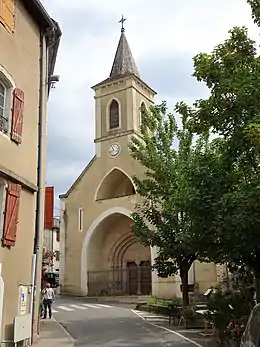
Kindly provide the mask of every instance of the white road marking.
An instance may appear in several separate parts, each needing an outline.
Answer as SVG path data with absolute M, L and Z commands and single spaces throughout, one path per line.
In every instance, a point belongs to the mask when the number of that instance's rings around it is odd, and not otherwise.
M 65 311 L 74 311 L 74 309 L 69 308 L 65 306 L 57 306 L 57 308 Z
M 97 309 L 98 309 L 102 308 L 95 305 L 87 304 L 83 304 L 84 306 Z
M 52 309 L 53 314 L 54 313 L 58 313 L 58 311 Z
M 88 308 L 84 307 L 78 305 L 72 304 L 69 306 L 71 307 L 83 310 L 88 310 L 86 309 Z
M 98 304 L 96 305 L 102 307 L 107 308 L 112 308 L 112 306 L 103 304 Z
M 165 327 L 160 326 L 150 322 L 144 317 L 137 311 L 132 309 L 131 311 L 135 314 L 140 318 L 149 324 L 158 328 L 162 329 L 179 337 L 197 346 L 198 347 L 203 347 L 203 346 L 196 342 L 175 331 L 167 328 Z

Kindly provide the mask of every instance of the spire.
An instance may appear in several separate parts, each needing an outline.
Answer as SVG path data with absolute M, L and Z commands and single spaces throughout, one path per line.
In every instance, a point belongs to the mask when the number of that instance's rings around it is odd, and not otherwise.
M 122 14 L 122 19 L 118 22 L 122 24 L 121 30 L 121 34 L 117 49 L 114 60 L 110 75 L 110 78 L 114 78 L 119 77 L 122 75 L 129 74 L 133 74 L 139 77 L 140 77 L 138 70 L 133 57 L 128 43 L 124 31 L 125 33 L 124 23 L 126 19 Z

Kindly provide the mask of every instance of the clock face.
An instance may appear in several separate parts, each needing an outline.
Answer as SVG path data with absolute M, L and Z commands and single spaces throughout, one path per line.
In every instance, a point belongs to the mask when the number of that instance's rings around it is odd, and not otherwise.
M 113 145 L 112 143 L 109 147 L 109 155 L 112 157 L 114 157 L 118 155 L 120 151 L 120 147 L 119 144 L 115 143 Z

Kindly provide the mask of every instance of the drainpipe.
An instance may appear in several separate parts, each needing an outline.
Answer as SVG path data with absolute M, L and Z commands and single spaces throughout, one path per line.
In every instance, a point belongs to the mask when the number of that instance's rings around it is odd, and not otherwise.
M 44 96 L 46 92 L 46 84 L 44 78 L 44 65 L 43 61 L 44 57 L 44 36 L 42 32 L 40 34 L 40 57 L 39 64 L 40 70 L 39 101 L 38 124 L 38 144 L 37 157 L 38 155 L 37 164 L 37 188 L 38 188 L 36 200 L 35 232 L 32 262 L 32 289 L 30 307 L 30 312 L 32 315 L 32 330 L 31 345 L 33 341 L 34 324 L 39 317 L 35 317 L 36 301 L 36 289 L 37 271 L 39 260 L 40 241 L 42 210 L 41 206 L 41 202 L 43 199 L 44 191 L 44 187 L 42 173 L 42 159 L 43 137 L 43 116 Z

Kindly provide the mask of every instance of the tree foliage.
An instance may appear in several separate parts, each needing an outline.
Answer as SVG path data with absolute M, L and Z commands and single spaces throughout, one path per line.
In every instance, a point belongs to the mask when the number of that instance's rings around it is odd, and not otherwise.
M 181 103 L 175 107 L 181 116 L 182 124 L 178 127 L 174 116 L 167 113 L 166 102 L 158 106 L 152 106 L 149 111 L 142 110 L 141 137 L 133 137 L 130 147 L 134 159 L 138 160 L 145 170 L 144 177 L 134 177 L 134 181 L 137 188 L 137 192 L 142 198 L 141 204 L 137 206 L 132 216 L 134 221 L 133 232 L 145 246 L 157 246 L 157 254 L 154 265 L 160 277 L 166 277 L 180 273 L 183 289 L 183 298 L 184 304 L 188 304 L 188 271 L 195 259 L 202 258 L 205 250 L 212 245 L 213 241 L 211 236 L 206 227 L 212 216 L 209 211 L 209 202 L 224 183 L 220 181 L 217 169 L 216 155 L 219 144 L 208 146 L 208 134 L 203 134 L 196 140 L 187 126 L 188 107 Z M 200 180 L 202 184 L 193 186 L 193 180 Z M 212 177 L 205 175 L 205 171 L 211 171 Z M 216 180 L 215 185 L 211 183 Z
M 215 236 L 217 251 L 207 254 L 214 261 L 225 261 L 239 265 L 247 265 L 255 274 L 258 302 L 260 298 L 260 180 L 260 156 L 260 58 L 257 52 L 257 44 L 248 37 L 247 29 L 236 27 L 229 31 L 230 36 L 224 43 L 217 46 L 211 54 L 201 53 L 194 58 L 194 75 L 198 81 L 204 82 L 210 90 L 210 96 L 206 99 L 197 101 L 189 115 L 189 124 L 194 131 L 199 134 L 210 130 L 219 136 L 223 144 L 221 156 L 223 168 L 228 178 L 228 184 L 227 189 L 222 195 L 211 207 L 212 211 L 216 212 L 210 231 Z M 259 1 L 247 1 L 252 7 L 253 20 L 259 25 L 260 6 Z

